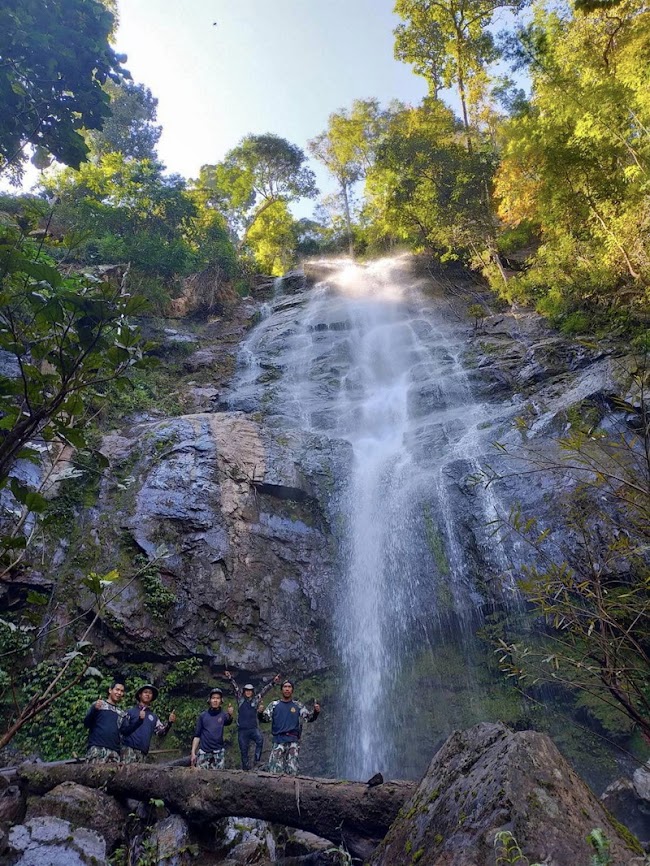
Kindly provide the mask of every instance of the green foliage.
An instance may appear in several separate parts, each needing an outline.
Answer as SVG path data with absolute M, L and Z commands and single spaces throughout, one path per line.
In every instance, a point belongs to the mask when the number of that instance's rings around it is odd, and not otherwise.
M 50 153 L 60 162 L 77 167 L 86 159 L 88 150 L 80 129 L 100 129 L 110 111 L 108 95 L 102 87 L 108 79 L 119 81 L 125 73 L 121 66 L 125 58 L 115 53 L 108 43 L 113 26 L 113 14 L 98 0 L 51 0 L 46 5 L 40 0 L 4 0 L 0 12 L 0 102 L 3 120 L 0 129 L 0 169 L 20 166 L 24 159 L 24 147 L 29 144 L 36 146 L 39 159 Z
M 263 212 L 251 227 L 247 235 L 247 244 L 253 255 L 257 269 L 264 273 L 276 276 L 280 276 L 289 270 L 294 260 L 296 240 L 295 222 L 285 202 L 279 200 Z
M 317 192 L 313 172 L 304 165 L 306 157 L 301 149 L 276 135 L 247 135 L 236 147 L 227 153 L 224 161 L 216 165 L 206 165 L 201 168 L 199 180 L 195 184 L 207 205 L 226 214 L 233 236 L 241 235 L 240 246 L 244 245 L 251 229 L 266 210 L 277 203 L 288 203 L 304 197 L 313 197 Z
M 86 134 L 92 158 L 96 160 L 107 153 L 118 152 L 128 159 L 156 161 L 156 147 L 163 128 L 155 124 L 158 101 L 146 86 L 128 81 L 117 84 L 109 79 L 103 87 L 110 97 L 110 114 L 100 130 L 91 130 Z
M 54 761 L 84 755 L 88 732 L 82 723 L 91 704 L 99 698 L 105 696 L 110 682 L 110 676 L 92 667 L 77 685 L 73 686 L 42 715 L 26 726 L 18 735 L 16 741 L 19 748 L 27 754 L 36 754 L 44 761 Z M 24 700 L 47 687 L 62 665 L 53 661 L 43 661 L 25 673 L 20 686 L 20 693 Z M 78 674 L 85 663 L 81 658 L 69 671 L 70 679 Z
M 26 238 L 19 222 L 8 218 L 0 228 L 0 347 L 6 358 L 4 374 L 0 378 L 0 486 L 8 486 L 20 509 L 13 531 L 2 537 L 5 553 L 25 547 L 28 537 L 22 530 L 28 514 L 43 513 L 48 505 L 40 490 L 9 475 L 16 461 L 22 459 L 43 464 L 43 453 L 53 464 L 64 443 L 82 451 L 88 447 L 86 417 L 89 406 L 104 395 L 109 384 L 124 385 L 127 371 L 144 363 L 148 345 L 143 342 L 138 328 L 131 324 L 129 317 L 143 310 L 143 302 L 131 297 L 118 286 L 85 277 L 63 275 L 35 244 Z M 95 459 L 101 467 L 106 465 L 105 459 L 96 453 Z
M 15 671 L 15 660 L 24 658 L 32 643 L 36 625 L 27 621 L 18 624 L 6 619 L 0 619 L 0 699 L 7 694 L 12 685 Z
M 542 866 L 542 863 L 530 864 L 530 861 L 525 857 L 514 836 L 510 831 L 499 831 L 495 836 L 494 842 L 495 854 L 495 862 L 496 866 L 506 866 L 510 864 L 518 866 Z
M 374 162 L 374 155 L 392 111 L 382 111 L 377 100 L 355 100 L 350 110 L 341 110 L 330 115 L 327 129 L 308 143 L 309 149 L 313 156 L 326 167 L 336 180 L 339 186 L 340 198 L 350 254 L 354 249 L 354 243 L 352 221 L 352 192 L 355 184 L 365 176 Z
M 179 374 L 175 365 L 161 365 L 143 369 L 136 369 L 129 375 L 128 384 L 112 391 L 114 399 L 102 403 L 101 412 L 102 423 L 108 427 L 118 426 L 128 417 L 138 413 L 151 412 L 162 413 L 166 416 L 177 416 L 184 413 L 184 404 L 178 391 Z
M 533 21 L 510 40 L 510 53 L 516 62 L 527 67 L 534 83 L 528 108 L 502 125 L 503 157 L 495 182 L 500 216 L 513 229 L 523 222 L 535 227 L 541 245 L 529 258 L 527 271 L 513 277 L 509 295 L 534 301 L 542 311 L 560 320 L 568 314 L 567 333 L 583 327 L 587 315 L 601 310 L 615 321 L 621 316 L 628 325 L 647 311 L 649 266 L 647 177 L 650 164 L 650 145 L 645 131 L 650 120 L 647 64 L 638 59 L 648 57 L 648 15 L 635 1 L 617 3 L 615 17 L 606 7 L 591 3 L 585 13 L 573 13 L 569 8 L 537 5 Z
M 192 681 L 192 677 L 200 671 L 202 667 L 202 662 L 198 659 L 193 657 L 175 663 L 171 672 L 166 675 L 164 684 L 167 691 L 171 691 L 177 688 L 185 686 Z
M 368 213 L 382 233 L 407 243 L 416 248 L 433 250 L 444 258 L 479 256 L 486 246 L 495 247 L 493 217 L 484 191 L 490 186 L 494 165 L 492 149 L 468 151 L 459 136 L 459 126 L 451 111 L 438 100 L 428 99 L 417 109 L 406 109 L 395 116 L 378 148 L 375 162 L 368 174 L 366 186 L 369 199 Z
M 198 201 L 187 191 L 185 181 L 177 175 L 165 175 L 161 164 L 150 159 L 128 158 L 117 152 L 107 152 L 91 163 L 85 163 L 78 172 L 64 170 L 46 180 L 46 190 L 59 201 L 51 220 L 51 236 L 61 239 L 52 249 L 52 254 L 64 259 L 86 263 L 130 263 L 129 284 L 133 292 L 156 302 L 159 310 L 163 310 L 181 277 L 202 268 L 220 246 L 228 262 L 232 256 L 222 235 L 215 231 L 215 220 L 201 218 Z
M 175 594 L 166 588 L 161 579 L 159 569 L 155 566 L 146 567 L 143 562 L 143 570 L 140 577 L 144 592 L 144 605 L 156 619 L 164 619 L 177 600 Z
M 444 0 L 434 3 L 424 0 L 396 0 L 395 11 L 405 22 L 397 26 L 395 52 L 397 58 L 413 64 L 416 72 L 427 77 L 431 96 L 436 99 L 441 88 L 456 85 L 460 101 L 465 131 L 469 134 L 471 114 L 477 117 L 477 110 L 485 94 L 488 80 L 486 68 L 498 55 L 489 27 L 497 11 L 504 8 L 517 11 L 525 5 L 525 0 Z M 467 134 L 468 148 L 471 149 L 471 138 Z
M 610 845 L 609 841 L 601 829 L 597 828 L 588 833 L 587 839 L 590 845 L 595 849 L 595 853 L 591 861 L 591 866 L 609 866 L 611 860 L 609 852 Z

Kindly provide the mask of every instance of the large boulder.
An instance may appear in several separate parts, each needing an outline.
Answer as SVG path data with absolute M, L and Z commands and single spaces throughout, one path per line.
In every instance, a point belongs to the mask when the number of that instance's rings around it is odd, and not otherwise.
M 647 770 L 643 769 L 634 773 L 633 781 L 628 778 L 620 778 L 611 783 L 602 794 L 600 799 L 605 808 L 618 820 L 634 833 L 647 850 L 650 845 L 650 798 L 643 797 L 643 774 Z M 641 782 L 637 786 L 637 780 Z
M 156 863 L 160 866 L 188 866 L 192 859 L 192 851 L 193 847 L 188 826 L 186 822 L 181 816 L 172 814 L 155 824 L 147 838 L 147 850 L 155 853 Z
M 112 797 L 100 790 L 85 787 L 74 782 L 64 782 L 41 797 L 30 798 L 27 810 L 27 819 L 42 817 L 55 817 L 65 820 L 74 828 L 85 827 L 94 831 L 104 838 L 108 852 L 113 850 L 124 837 L 124 831 L 128 812 Z
M 642 850 L 634 838 L 612 822 L 609 815 L 586 785 L 570 767 L 547 736 L 533 731 L 513 732 L 501 724 L 482 723 L 465 731 L 454 733 L 435 756 L 415 794 L 406 804 L 384 840 L 369 861 L 372 866 L 495 866 L 495 839 L 500 831 L 510 832 L 529 861 L 547 866 L 573 866 L 590 863 L 593 852 L 586 838 L 596 827 L 603 830 L 610 844 L 610 866 L 630 866 L 643 863 Z
M 107 866 L 105 843 L 103 837 L 92 831 L 85 828 L 73 828 L 70 822 L 56 817 L 37 817 L 29 820 L 24 824 L 14 826 L 9 833 L 9 850 L 13 855 L 12 863 L 16 866 Z

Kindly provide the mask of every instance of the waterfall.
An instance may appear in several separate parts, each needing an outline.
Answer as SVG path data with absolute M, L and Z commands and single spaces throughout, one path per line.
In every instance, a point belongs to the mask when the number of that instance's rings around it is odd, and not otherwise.
M 467 324 L 457 320 L 447 299 L 427 296 L 412 273 L 411 260 L 404 256 L 361 266 L 346 260 L 316 264 L 324 278 L 310 291 L 285 297 L 277 290 L 269 311 L 242 349 L 242 369 L 231 400 L 232 407 L 247 410 L 264 403 L 268 424 L 307 431 L 349 443 L 353 457 L 344 493 L 337 504 L 341 527 L 341 575 L 333 613 L 336 650 L 339 659 L 343 715 L 339 770 L 350 777 L 366 778 L 378 770 L 396 777 L 410 773 L 404 764 L 405 751 L 416 749 L 427 718 L 449 711 L 435 688 L 424 692 L 419 672 L 425 658 L 434 672 L 440 663 L 436 655 L 451 633 L 461 659 L 471 650 L 475 625 L 484 599 L 466 542 L 468 521 L 473 521 L 475 537 L 484 534 L 484 556 L 492 560 L 495 573 L 508 569 L 508 555 L 483 527 L 495 515 L 494 493 L 460 490 L 459 479 L 476 470 L 490 420 L 489 409 L 473 398 L 461 357 L 467 345 Z M 259 371 L 273 371 L 272 384 L 261 387 Z M 461 662 L 459 677 L 471 677 L 468 666 Z

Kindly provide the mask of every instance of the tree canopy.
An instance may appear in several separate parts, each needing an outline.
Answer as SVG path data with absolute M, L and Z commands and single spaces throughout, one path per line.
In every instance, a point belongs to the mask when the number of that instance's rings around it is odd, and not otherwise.
M 93 158 L 96 159 L 108 153 L 117 152 L 127 158 L 157 160 L 156 148 L 163 128 L 155 123 L 158 101 L 146 86 L 127 81 L 117 84 L 108 79 L 104 87 L 110 98 L 110 114 L 100 129 L 88 130 L 87 141 Z
M 267 209 L 279 202 L 288 203 L 304 197 L 311 198 L 317 194 L 314 174 L 305 164 L 307 157 L 299 147 L 276 135 L 247 135 L 239 145 L 227 153 L 225 159 L 217 165 L 206 165 L 202 167 L 197 187 L 205 191 L 206 198 L 212 206 L 225 209 L 233 232 L 240 236 L 240 246 L 245 245 L 249 233 L 256 222 Z
M 26 156 L 25 147 L 31 144 L 41 154 L 50 154 L 62 163 L 78 167 L 86 158 L 88 149 L 82 129 L 100 129 L 109 113 L 109 96 L 104 87 L 109 79 L 118 82 L 127 74 L 121 65 L 127 59 L 113 50 L 108 41 L 114 25 L 113 14 L 97 0 L 6 0 L 0 8 L 0 103 L 2 107 L 2 123 L 0 127 L 0 170 L 11 169 L 19 173 Z

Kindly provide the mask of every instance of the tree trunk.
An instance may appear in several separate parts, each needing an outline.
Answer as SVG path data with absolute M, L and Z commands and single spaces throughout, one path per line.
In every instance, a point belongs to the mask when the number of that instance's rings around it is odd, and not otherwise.
M 349 256 L 354 259 L 354 248 L 349 200 L 348 191 L 348 185 L 343 181 L 341 181 L 342 194 L 343 198 L 345 218 L 348 237 Z
M 201 823 L 231 816 L 250 817 L 299 828 L 329 839 L 336 844 L 344 843 L 353 855 L 366 859 L 384 837 L 402 806 L 414 793 L 416 785 L 410 782 L 387 782 L 370 788 L 364 783 L 319 778 L 283 776 L 239 771 L 216 771 L 178 768 L 159 765 L 116 767 L 78 763 L 53 765 L 25 764 L 18 768 L 19 779 L 26 783 L 29 794 L 42 794 L 68 780 L 92 788 L 101 788 L 111 795 L 147 801 L 151 798 L 162 799 L 167 807 L 192 822 Z

